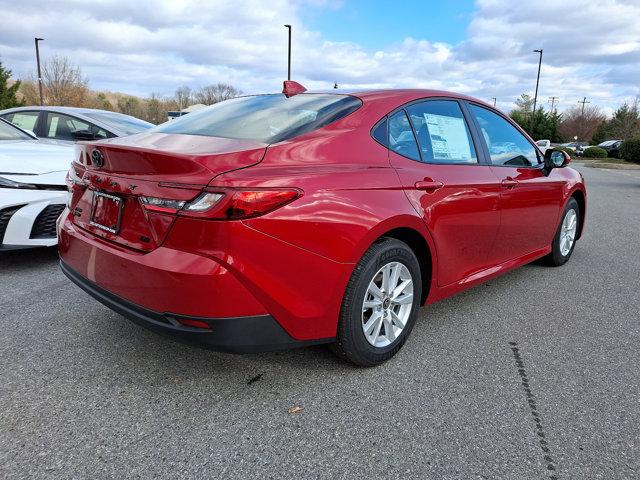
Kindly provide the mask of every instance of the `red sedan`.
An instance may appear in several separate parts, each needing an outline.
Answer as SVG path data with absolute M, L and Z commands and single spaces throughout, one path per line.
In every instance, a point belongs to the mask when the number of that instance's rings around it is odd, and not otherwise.
M 250 352 L 330 342 L 335 353 L 358 365 L 376 365 L 390 358 L 401 348 L 415 323 L 419 307 L 444 298 L 539 258 L 556 266 L 568 261 L 584 226 L 586 192 L 581 174 L 566 166 L 570 159 L 561 151 L 548 150 L 544 157 L 530 138 L 505 115 L 477 99 L 441 91 L 421 90 L 368 91 L 348 94 L 310 93 L 291 81 L 282 94 L 248 96 L 222 102 L 137 135 L 79 145 L 68 179 L 69 203 L 59 222 L 59 247 L 63 272 L 96 299 L 145 327 L 225 351 Z

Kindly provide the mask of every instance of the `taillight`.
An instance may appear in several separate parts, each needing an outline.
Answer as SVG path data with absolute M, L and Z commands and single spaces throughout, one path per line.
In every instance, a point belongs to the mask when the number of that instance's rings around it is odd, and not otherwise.
M 152 197 L 140 197 L 140 201 L 147 210 L 163 213 L 217 220 L 236 220 L 250 218 L 263 215 L 283 206 L 299 197 L 302 193 L 296 189 L 215 189 L 215 191 L 206 191 L 190 202 Z
M 65 182 L 67 186 L 68 193 L 67 200 L 67 207 L 71 208 L 73 202 L 74 192 L 82 191 L 86 188 L 87 184 L 81 177 L 76 170 L 73 163 L 67 173 L 65 177 Z

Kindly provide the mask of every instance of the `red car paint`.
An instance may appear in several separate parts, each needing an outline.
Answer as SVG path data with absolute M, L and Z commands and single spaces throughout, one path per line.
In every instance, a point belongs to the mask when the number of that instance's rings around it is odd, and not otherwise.
M 73 271 L 116 296 L 149 310 L 203 318 L 232 318 L 270 314 L 293 340 L 334 339 L 344 291 L 356 263 L 377 238 L 390 234 L 409 242 L 423 262 L 423 303 L 431 303 L 478 284 L 548 253 L 565 204 L 571 195 L 578 197 L 583 217 L 587 194 L 580 174 L 571 168 L 554 168 L 547 177 L 540 168 L 496 167 L 488 165 L 452 165 L 419 163 L 392 152 L 372 139 L 371 130 L 380 119 L 404 103 L 435 97 L 472 102 L 497 113 L 491 106 L 471 98 L 446 92 L 422 89 L 353 93 L 364 102 L 357 111 L 322 128 L 272 145 L 249 141 L 187 135 L 150 133 L 79 145 L 71 176 L 80 180 L 73 183 L 70 203 L 59 221 L 60 258 Z M 144 196 L 191 201 L 205 189 L 294 189 L 301 194 L 285 205 L 263 215 L 241 220 L 214 220 L 176 212 L 146 209 L 135 199 Z M 122 217 L 123 230 L 116 235 L 92 226 L 89 220 L 93 189 L 128 198 Z M 104 166 L 98 167 L 91 159 L 96 148 L 103 154 Z

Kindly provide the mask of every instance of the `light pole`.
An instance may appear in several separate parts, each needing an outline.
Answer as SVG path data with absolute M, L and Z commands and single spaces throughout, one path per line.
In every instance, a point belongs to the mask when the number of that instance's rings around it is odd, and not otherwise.
M 493 102 L 493 106 L 496 107 L 497 99 L 496 97 L 492 97 Z
M 37 65 L 38 83 L 39 89 L 40 105 L 43 106 L 43 96 L 42 83 L 41 68 L 38 42 L 45 39 L 36 37 L 35 40 L 35 45 Z
M 287 80 L 291 80 L 291 32 L 292 28 L 291 25 L 288 24 L 284 25 L 288 30 L 288 71 Z
M 534 53 L 539 53 L 539 63 L 537 75 L 536 87 L 534 97 L 533 111 L 532 115 L 531 124 L 531 134 L 533 134 L 533 130 L 535 117 L 538 90 L 541 67 L 542 56 L 543 54 L 543 48 L 538 50 L 533 50 Z

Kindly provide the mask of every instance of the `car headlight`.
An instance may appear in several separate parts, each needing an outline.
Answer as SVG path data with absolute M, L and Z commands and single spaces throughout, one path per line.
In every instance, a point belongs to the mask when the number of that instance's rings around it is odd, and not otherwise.
M 4 188 L 25 189 L 38 189 L 35 185 L 19 182 L 14 181 L 6 178 L 0 177 L 0 188 Z

